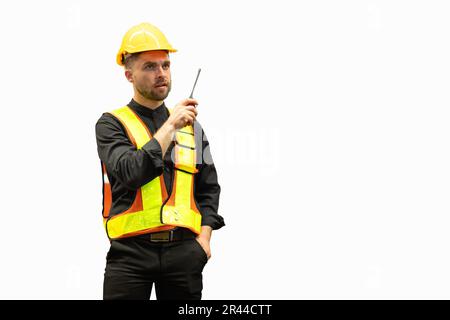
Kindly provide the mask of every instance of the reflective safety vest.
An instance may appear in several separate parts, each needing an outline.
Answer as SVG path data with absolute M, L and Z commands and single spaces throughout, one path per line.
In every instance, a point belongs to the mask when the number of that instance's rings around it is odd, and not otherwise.
M 194 175 L 197 171 L 196 166 L 196 156 L 194 131 L 192 126 L 187 126 L 175 132 L 176 138 L 174 149 L 174 162 L 175 166 L 172 192 L 168 196 L 163 173 L 138 189 L 132 205 L 124 212 L 110 216 L 109 214 L 112 203 L 112 196 L 111 189 L 104 164 L 102 164 L 103 172 L 103 211 L 104 225 L 109 238 L 114 239 L 128 237 L 148 233 L 173 229 L 177 226 L 188 228 L 199 235 L 201 228 L 201 215 L 196 205 L 193 193 Z M 152 137 L 147 127 L 130 107 L 126 106 L 111 112 L 122 124 L 126 130 L 128 137 L 137 149 L 141 149 Z

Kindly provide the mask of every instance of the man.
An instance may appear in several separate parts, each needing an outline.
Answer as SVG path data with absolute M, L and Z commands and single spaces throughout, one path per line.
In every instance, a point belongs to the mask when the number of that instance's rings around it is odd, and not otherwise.
M 152 284 L 155 284 L 157 299 L 201 299 L 202 286 L 202 271 L 211 254 L 210 245 L 211 232 L 224 226 L 223 218 L 217 213 L 220 193 L 216 170 L 209 152 L 209 144 L 203 131 L 196 119 L 198 112 L 196 99 L 184 99 L 171 110 L 166 108 L 164 101 L 171 89 L 171 78 L 169 52 L 176 52 L 159 29 L 149 23 L 143 23 L 131 28 L 124 36 L 121 47 L 117 55 L 117 64 L 124 66 L 126 79 L 134 86 L 134 97 L 126 106 L 102 115 L 96 125 L 97 146 L 103 172 L 103 214 L 106 231 L 112 245 L 108 253 L 104 278 L 103 299 L 150 299 Z

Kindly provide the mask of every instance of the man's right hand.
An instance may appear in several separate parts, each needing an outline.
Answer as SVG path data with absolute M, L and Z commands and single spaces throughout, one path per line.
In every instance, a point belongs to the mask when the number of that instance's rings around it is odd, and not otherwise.
M 184 99 L 178 103 L 172 111 L 169 117 L 162 127 L 157 131 L 154 137 L 159 143 L 161 147 L 162 151 L 163 157 L 173 139 L 176 130 L 180 129 L 188 125 L 193 125 L 197 115 L 197 110 L 195 106 L 199 103 L 194 99 Z
M 177 130 L 182 128 L 188 125 L 193 125 L 194 122 L 198 113 L 195 106 L 199 104 L 196 99 L 189 99 L 189 98 L 181 101 L 175 106 L 172 112 L 167 121 L 169 123 Z

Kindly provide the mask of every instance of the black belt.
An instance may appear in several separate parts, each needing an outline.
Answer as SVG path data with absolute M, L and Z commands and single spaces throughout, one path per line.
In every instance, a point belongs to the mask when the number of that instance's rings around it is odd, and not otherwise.
M 180 241 L 188 239 L 193 239 L 197 237 L 197 235 L 193 232 L 188 229 L 184 228 L 179 228 L 175 229 L 166 231 L 151 233 L 138 236 L 140 239 L 144 239 L 149 241 L 152 242 L 165 242 Z

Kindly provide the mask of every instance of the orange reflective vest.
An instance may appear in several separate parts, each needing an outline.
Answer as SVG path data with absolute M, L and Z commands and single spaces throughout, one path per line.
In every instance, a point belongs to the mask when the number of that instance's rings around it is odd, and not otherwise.
M 193 193 L 194 175 L 197 171 L 196 166 L 196 155 L 194 131 L 192 126 L 187 126 L 175 132 L 176 139 L 174 149 L 174 162 L 175 166 L 172 192 L 168 196 L 163 174 L 137 189 L 135 199 L 130 207 L 124 212 L 110 216 L 109 214 L 112 203 L 112 197 L 111 188 L 104 163 L 102 166 L 103 170 L 103 212 L 104 224 L 107 234 L 110 239 L 122 238 L 142 234 L 172 229 L 177 226 L 188 228 L 199 235 L 201 227 L 201 215 L 196 205 Z M 139 149 L 151 139 L 151 134 L 146 126 L 130 107 L 126 106 L 111 112 L 123 125 L 131 142 Z

